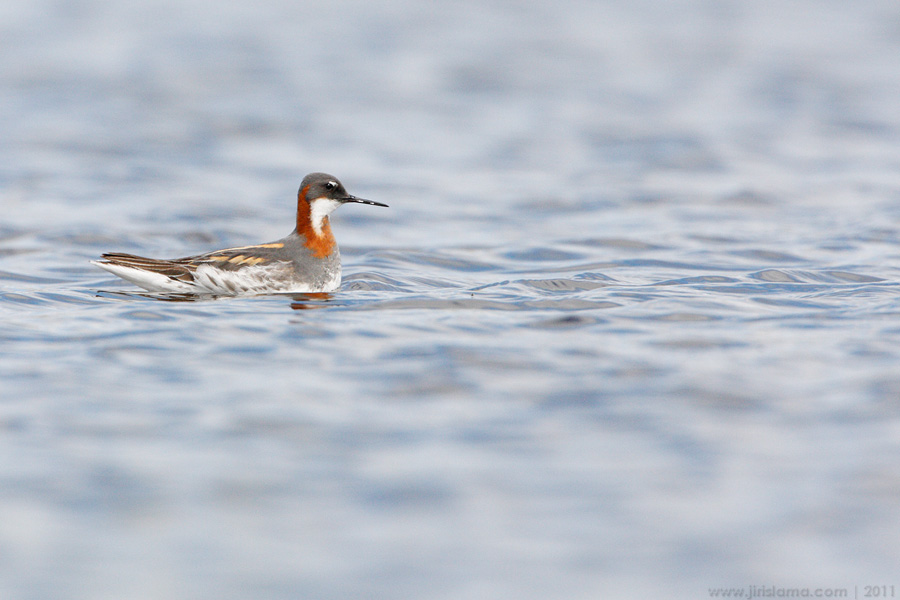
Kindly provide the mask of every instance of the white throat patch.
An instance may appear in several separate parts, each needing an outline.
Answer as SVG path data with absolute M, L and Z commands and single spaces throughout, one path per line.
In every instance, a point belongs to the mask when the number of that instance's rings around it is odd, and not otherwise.
M 336 208 L 343 203 L 326 197 L 319 197 L 310 202 L 311 208 L 310 216 L 312 226 L 316 233 L 321 235 L 323 222 L 325 218 L 333 212 Z

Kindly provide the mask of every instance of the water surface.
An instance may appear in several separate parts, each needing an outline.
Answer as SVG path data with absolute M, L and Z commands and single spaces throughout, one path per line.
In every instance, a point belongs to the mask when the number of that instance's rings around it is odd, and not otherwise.
M 709 597 L 709 588 L 771 585 L 856 590 L 895 582 L 900 526 L 900 106 L 900 22 L 893 2 L 708 3 L 508 2 L 269 4 L 146 1 L 114 4 L 84 0 L 10 5 L 0 9 L 0 202 L 0 596 L 7 598 L 564 598 Z M 147 295 L 87 263 L 106 250 L 169 257 L 277 239 L 292 228 L 294 195 L 304 173 L 320 170 L 337 174 L 353 194 L 391 204 L 390 210 L 346 205 L 332 219 L 344 259 L 344 287 L 332 295 L 191 299 Z

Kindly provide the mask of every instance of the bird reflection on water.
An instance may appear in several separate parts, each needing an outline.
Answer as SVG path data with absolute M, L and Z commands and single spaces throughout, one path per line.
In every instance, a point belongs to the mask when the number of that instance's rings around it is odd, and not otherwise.
M 95 296 L 113 299 L 128 299 L 141 298 L 167 302 L 197 302 L 236 298 L 233 296 L 221 296 L 202 294 L 179 293 L 157 294 L 146 292 L 114 292 L 100 291 Z M 294 310 L 301 310 L 325 308 L 327 302 L 331 301 L 335 295 L 325 292 L 312 292 L 303 294 L 269 294 L 257 296 L 283 296 L 291 300 L 290 308 Z

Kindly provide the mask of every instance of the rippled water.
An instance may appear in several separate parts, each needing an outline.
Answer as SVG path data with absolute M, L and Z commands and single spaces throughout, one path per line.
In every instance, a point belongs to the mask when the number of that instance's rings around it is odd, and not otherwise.
M 861 597 L 865 585 L 896 585 L 900 526 L 900 71 L 900 20 L 894 2 L 570 2 L 328 3 L 100 2 L 6 4 L 0 11 L 0 199 L 0 598 L 706 598 L 713 587 L 789 586 L 845 588 Z M 332 220 L 344 257 L 344 286 L 336 294 L 199 300 L 148 295 L 88 264 L 106 250 L 169 257 L 276 239 L 291 230 L 298 180 L 313 169 L 334 172 L 354 194 L 391 204 L 390 210 L 347 205 Z

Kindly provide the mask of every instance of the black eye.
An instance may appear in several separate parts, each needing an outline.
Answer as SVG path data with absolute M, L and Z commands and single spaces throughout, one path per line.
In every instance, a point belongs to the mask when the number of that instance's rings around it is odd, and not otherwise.
M 337 183 L 333 181 L 328 181 L 325 185 L 326 190 L 330 191 L 334 191 L 337 187 Z

